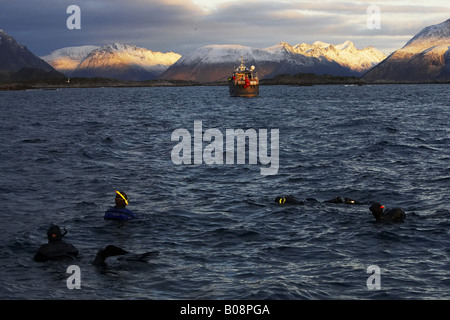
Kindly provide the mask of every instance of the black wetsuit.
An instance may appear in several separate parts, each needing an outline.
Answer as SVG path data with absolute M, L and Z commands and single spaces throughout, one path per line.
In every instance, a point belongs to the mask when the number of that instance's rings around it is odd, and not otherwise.
M 396 208 L 383 210 L 384 208 L 385 207 L 378 203 L 374 203 L 370 208 L 370 210 L 375 218 L 377 222 L 402 222 L 406 217 L 406 215 L 402 208 Z
M 361 203 L 357 201 L 349 198 L 347 197 L 343 198 L 341 197 L 337 197 L 332 199 L 324 201 L 326 203 L 346 204 L 359 204 Z
M 278 197 L 275 198 L 275 202 L 279 203 L 280 204 L 296 204 L 300 205 L 306 203 L 303 201 L 298 201 L 294 196 L 290 195 L 286 196 L 282 196 Z
M 70 258 L 74 259 L 77 258 L 78 251 L 73 245 L 62 240 L 62 239 L 67 232 L 66 229 L 62 234 L 60 227 L 52 224 L 47 231 L 48 243 L 41 246 L 35 255 L 34 258 L 35 261 L 42 262 L 52 260 L 58 260 L 66 258 Z
M 316 203 L 321 202 L 314 198 L 308 198 L 304 201 L 300 201 L 295 198 L 294 196 L 290 195 L 286 196 L 280 196 L 275 198 L 275 202 L 281 204 L 291 204 L 302 205 L 308 203 Z M 332 199 L 324 201 L 323 200 L 324 203 L 349 204 L 361 204 L 358 201 L 347 198 L 346 198 L 337 197 Z
M 78 251 L 72 244 L 64 242 L 61 238 L 68 232 L 64 229 L 66 233 L 62 234 L 58 225 L 51 225 L 47 232 L 48 239 L 48 243 L 42 245 L 34 256 L 34 260 L 38 262 L 43 262 L 51 260 L 59 260 L 67 258 L 76 259 L 78 255 Z M 107 258 L 113 256 L 120 255 L 124 255 L 124 260 L 133 261 L 139 261 L 144 262 L 158 255 L 160 251 L 153 251 L 140 254 L 133 254 L 113 245 L 109 245 L 100 250 L 94 260 L 93 264 L 98 265 L 104 265 Z
M 77 258 L 78 251 L 73 245 L 62 240 L 54 241 L 41 245 L 37 253 L 35 254 L 34 259 L 35 261 L 42 262 L 52 260 L 58 260 L 66 258 L 70 258 L 74 259 Z

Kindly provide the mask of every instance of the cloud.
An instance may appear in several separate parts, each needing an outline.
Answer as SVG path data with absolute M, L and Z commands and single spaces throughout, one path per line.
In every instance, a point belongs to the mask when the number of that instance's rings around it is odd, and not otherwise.
M 450 7 L 446 0 L 424 2 L 420 1 L 393 1 L 389 0 L 371 1 L 291 1 L 248 0 L 244 1 L 235 1 L 221 2 L 199 19 L 199 23 L 202 27 L 204 39 L 216 43 L 235 43 L 253 46 L 269 46 L 282 41 L 294 44 L 302 42 L 310 43 L 318 40 L 338 44 L 351 39 L 359 47 L 374 45 L 387 54 L 400 47 L 410 38 L 427 25 L 439 23 L 447 19 Z M 379 5 L 381 13 L 381 29 L 367 29 L 367 23 L 368 16 L 367 8 L 373 4 Z
M 22 0 L 2 0 L 0 7 L 0 14 L 1 28 L 12 35 L 18 40 L 41 54 L 45 54 L 50 50 L 68 46 L 88 44 L 104 44 L 112 42 L 121 42 L 144 45 L 156 46 L 160 49 L 168 49 L 170 44 L 176 48 L 176 41 L 182 41 L 187 28 L 193 29 L 195 19 L 203 14 L 202 10 L 188 1 L 162 1 L 154 0 L 150 1 L 136 0 L 123 1 L 115 0 L 96 0 L 92 1 L 82 0 L 75 1 L 81 10 L 81 30 L 69 30 L 66 26 L 66 20 L 70 15 L 66 13 L 67 7 L 75 2 L 71 0 L 35 0 L 31 2 Z
M 412 1 L 396 0 L 359 1 L 267 0 L 221 0 L 213 3 L 209 0 L 208 5 L 202 5 L 202 0 L 75 0 L 1 0 L 0 5 L 0 27 L 27 46 L 38 55 L 43 55 L 62 47 L 90 44 L 99 45 L 115 42 L 133 44 L 158 51 L 173 51 L 183 54 L 198 47 L 211 44 L 238 44 L 263 48 L 283 41 L 293 44 L 304 42 L 311 43 L 317 40 L 338 44 L 351 39 L 357 47 L 372 45 L 387 53 L 403 46 L 406 41 L 426 26 L 442 22 L 449 18 L 450 5 L 447 0 Z M 70 4 L 77 4 L 81 9 L 81 30 L 67 30 L 66 21 L 69 16 L 65 11 Z M 367 7 L 371 4 L 379 5 L 381 12 L 381 30 L 372 30 L 367 28 Z

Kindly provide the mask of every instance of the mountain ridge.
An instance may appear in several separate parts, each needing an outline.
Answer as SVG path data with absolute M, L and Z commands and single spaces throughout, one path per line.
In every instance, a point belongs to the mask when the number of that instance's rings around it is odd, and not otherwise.
M 325 75 L 351 77 L 360 77 L 367 82 L 441 82 L 450 80 L 450 18 L 441 23 L 425 27 L 408 41 L 404 46 L 387 57 L 373 46 L 357 49 L 353 42 L 348 40 L 340 44 L 331 44 L 319 41 L 309 44 L 303 42 L 293 45 L 286 42 L 281 42 L 271 47 L 257 48 L 237 44 L 227 45 L 209 45 L 198 48 L 182 56 L 174 52 L 162 53 L 131 45 L 116 43 L 99 46 L 85 46 L 61 48 L 41 58 L 37 57 L 24 46 L 0 29 L 0 71 L 3 81 L 10 79 L 26 79 L 27 75 L 34 79 L 41 76 L 55 76 L 56 70 L 62 71 L 69 77 L 84 77 L 109 78 L 128 81 L 165 80 L 205 82 L 224 81 L 239 64 L 240 57 L 244 57 L 246 65 L 255 65 L 259 77 L 269 79 L 279 74 L 292 75 L 313 73 L 319 75 Z
M 142 81 L 155 79 L 164 71 L 181 57 L 180 55 L 172 52 L 164 53 L 158 52 L 128 44 L 112 43 L 114 44 L 108 44 L 93 50 L 85 57 L 71 73 L 72 77 L 103 77 L 121 80 L 125 80 Z
M 38 69 L 42 70 L 46 72 L 53 72 L 56 70 L 46 62 L 33 54 L 25 45 L 21 44 L 15 40 L 15 38 L 7 34 L 4 30 L 0 29 L 0 70 L 5 71 L 12 72 L 16 72 L 24 68 L 31 68 Z
M 295 46 L 285 42 L 281 42 L 273 46 L 265 48 L 256 48 L 239 45 L 207 45 L 194 50 L 183 56 L 173 65 L 166 70 L 159 78 L 163 79 L 201 81 L 218 81 L 228 77 L 231 71 L 235 68 L 241 57 L 244 57 L 246 64 L 254 64 L 260 78 L 268 78 L 280 74 L 315 73 L 320 74 L 329 74 L 339 76 L 359 76 L 379 62 L 383 60 L 386 56 L 372 46 L 357 50 L 351 40 L 339 45 L 333 45 L 318 41 L 311 45 L 303 43 Z
M 363 75 L 363 79 L 370 81 L 404 81 L 408 82 L 427 81 L 445 81 L 450 80 L 450 18 L 444 22 L 426 27 L 414 36 L 402 47 L 387 57 L 386 59 Z
M 58 49 L 51 52 L 47 55 L 39 57 L 48 63 L 54 68 L 60 72 L 64 73 L 66 76 L 70 76 L 70 75 L 87 55 L 92 51 L 96 49 L 100 48 L 100 46 L 88 45 L 83 45 L 85 46 L 67 47 Z

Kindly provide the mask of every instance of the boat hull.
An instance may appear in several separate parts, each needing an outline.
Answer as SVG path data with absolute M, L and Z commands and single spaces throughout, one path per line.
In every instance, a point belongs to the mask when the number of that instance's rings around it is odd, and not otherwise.
M 259 85 L 251 85 L 247 87 L 246 87 L 242 85 L 237 85 L 233 83 L 229 83 L 229 92 L 231 97 L 257 97 L 259 94 Z

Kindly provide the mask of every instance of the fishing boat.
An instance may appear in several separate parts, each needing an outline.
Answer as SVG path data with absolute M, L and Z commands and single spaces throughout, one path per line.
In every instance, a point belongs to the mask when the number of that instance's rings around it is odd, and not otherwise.
M 259 80 L 256 74 L 254 73 L 255 67 L 253 66 L 249 69 L 245 66 L 243 58 L 241 56 L 241 62 L 240 66 L 233 71 L 233 75 L 228 79 L 230 96 L 235 97 L 257 97 L 259 94 Z

